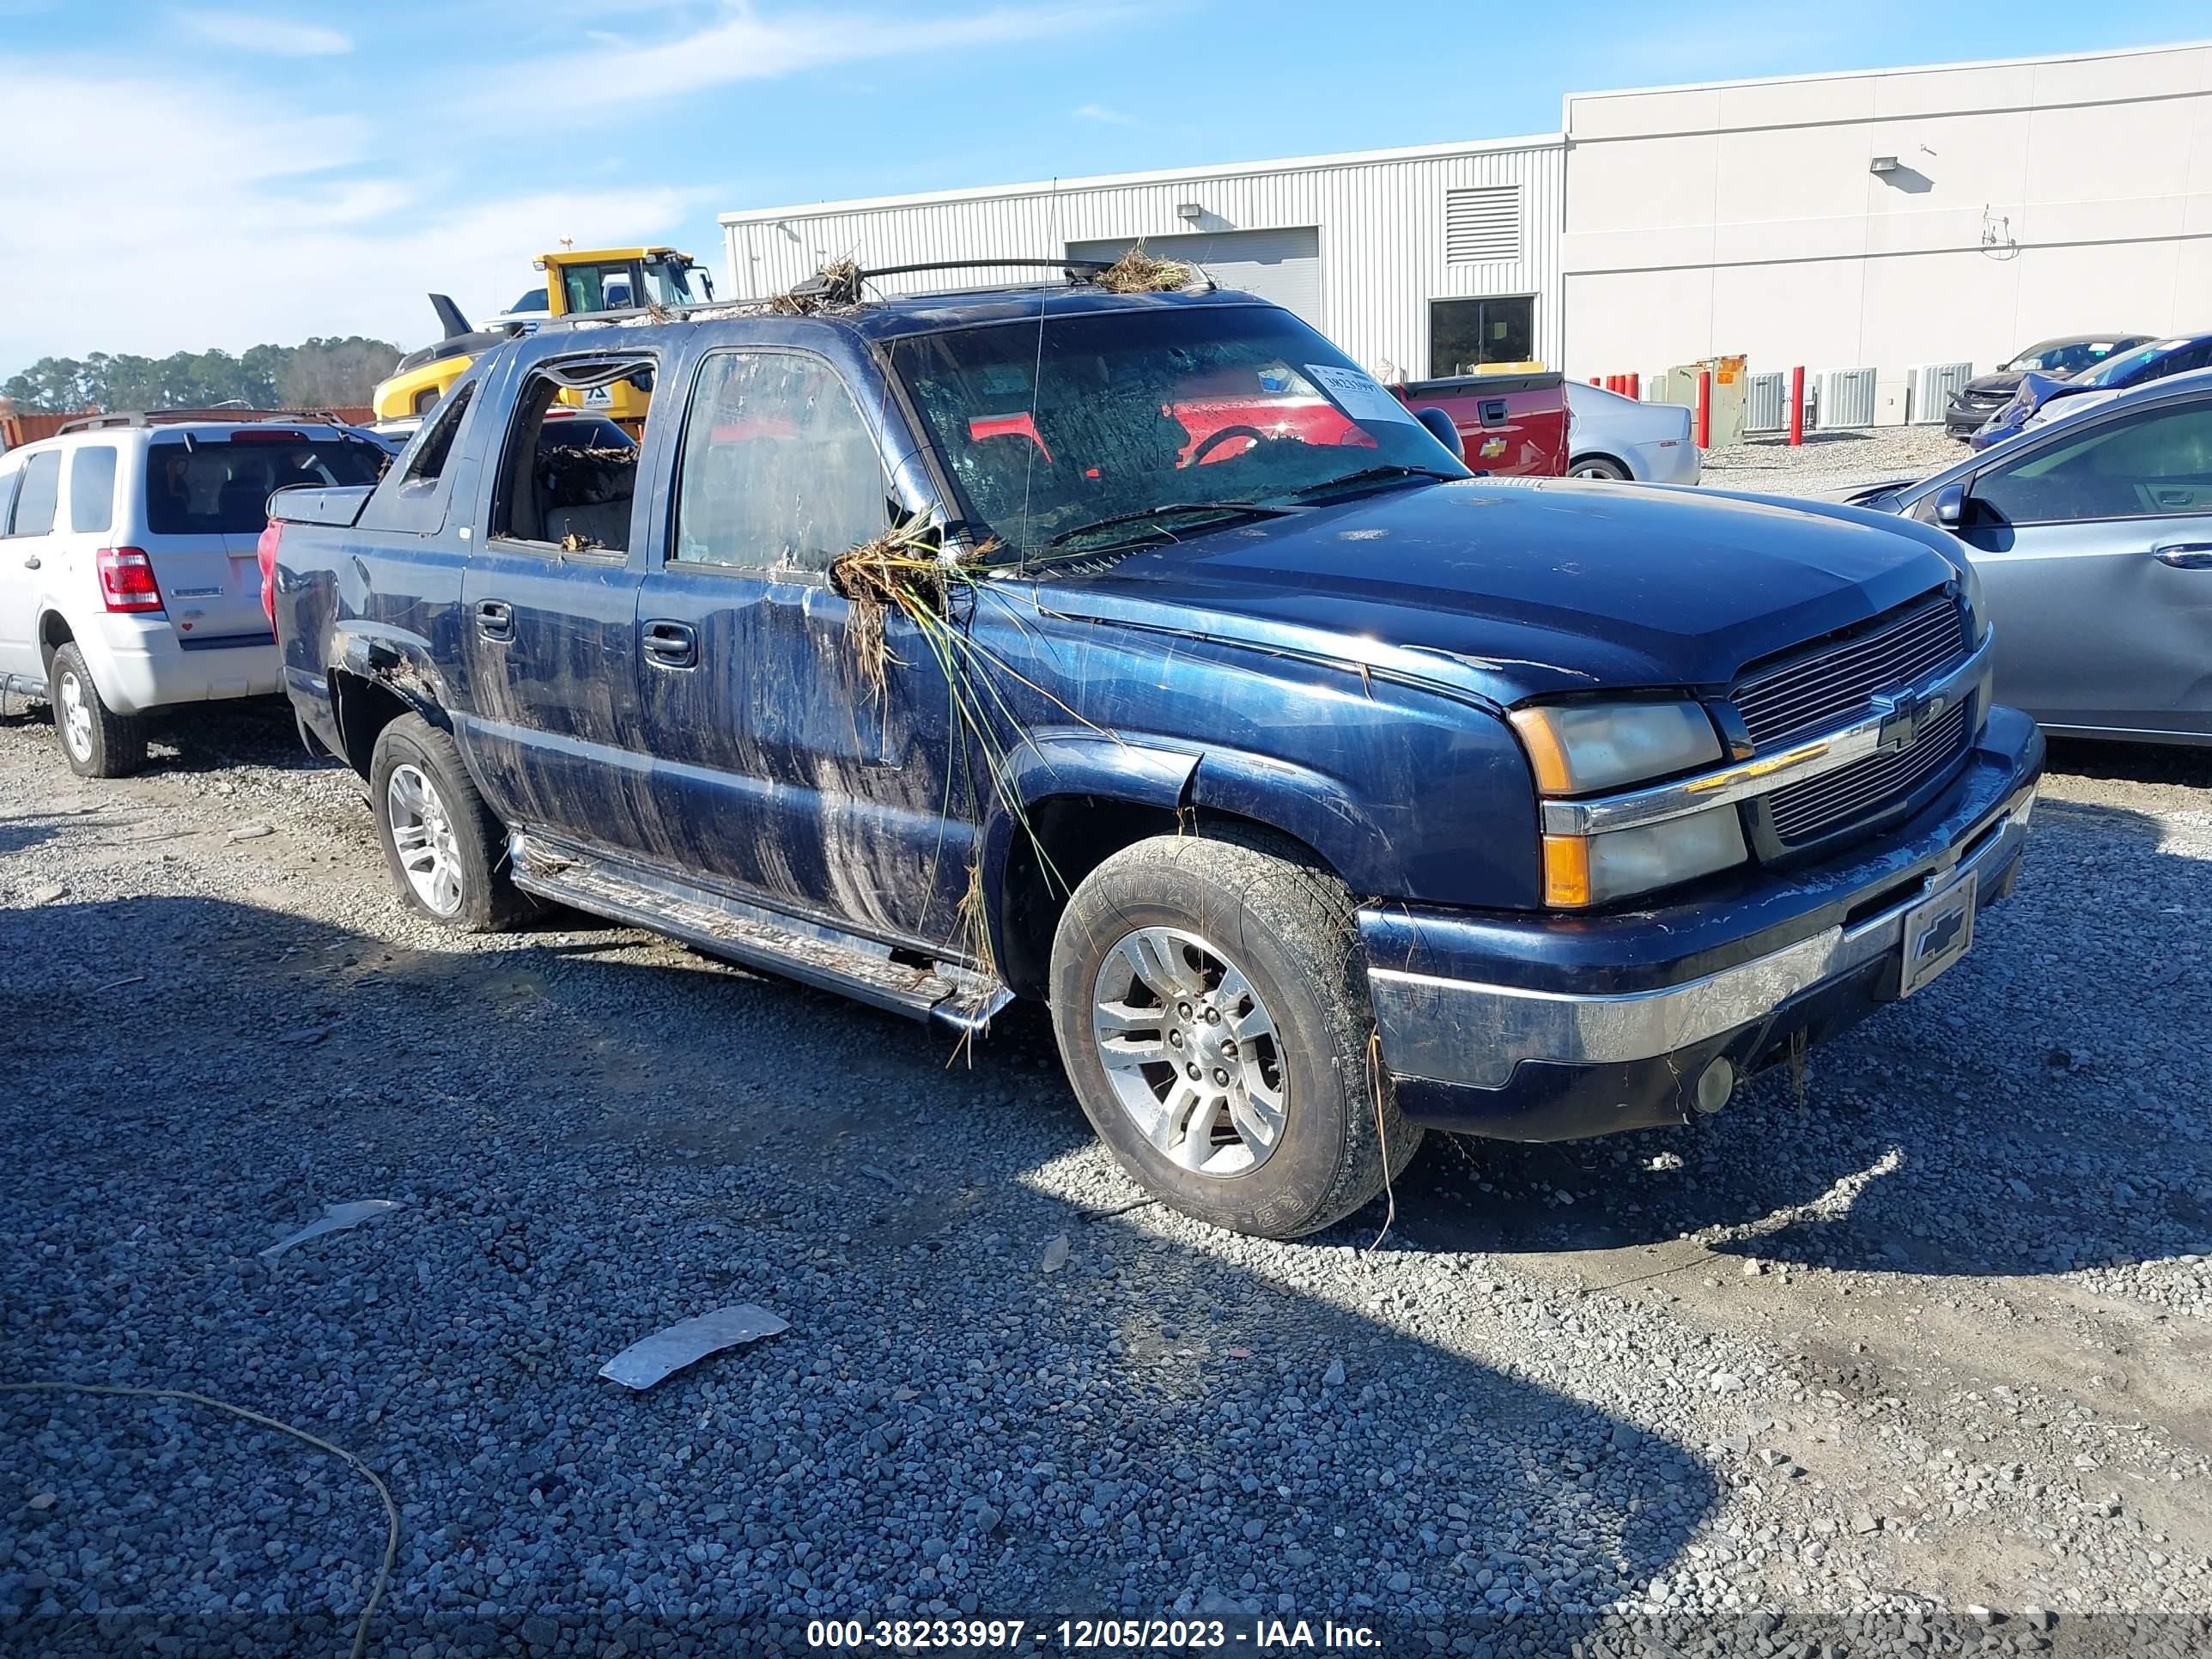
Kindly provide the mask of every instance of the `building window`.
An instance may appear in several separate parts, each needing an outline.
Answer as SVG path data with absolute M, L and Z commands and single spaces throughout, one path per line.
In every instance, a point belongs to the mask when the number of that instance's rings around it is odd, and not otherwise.
M 1452 264 L 1516 261 L 1522 257 L 1521 191 L 1517 184 L 1449 190 L 1445 195 L 1446 261 Z
M 1534 360 L 1533 295 L 1432 301 L 1431 307 L 1430 376 L 1442 378 L 1480 373 L 1486 366 L 1528 362 Z

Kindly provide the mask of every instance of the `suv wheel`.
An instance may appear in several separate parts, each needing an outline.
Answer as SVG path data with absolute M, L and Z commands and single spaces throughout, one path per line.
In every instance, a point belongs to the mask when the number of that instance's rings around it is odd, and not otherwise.
M 507 833 L 481 799 L 452 736 L 411 713 L 393 720 L 380 732 L 372 753 L 369 784 L 378 831 L 398 888 L 412 908 L 446 927 L 466 933 L 495 933 L 514 927 L 528 914 L 528 901 L 513 884 L 507 869 Z
M 84 777 L 114 778 L 134 773 L 144 765 L 148 752 L 143 720 L 111 711 L 101 698 L 79 647 L 72 641 L 58 648 L 51 665 L 49 692 L 57 732 L 65 757 L 73 772 Z
M 1393 1174 L 1412 1158 L 1420 1132 L 1401 1119 L 1385 1078 L 1379 1119 L 1367 1066 L 1372 1020 L 1348 891 L 1291 848 L 1261 840 L 1161 836 L 1139 842 L 1104 860 L 1073 894 L 1056 931 L 1052 964 L 1052 1012 L 1060 1048 L 1079 1101 L 1096 1131 L 1135 1180 L 1185 1213 L 1230 1230 L 1283 1239 L 1327 1226 L 1370 1201 L 1384 1185 L 1385 1146 Z

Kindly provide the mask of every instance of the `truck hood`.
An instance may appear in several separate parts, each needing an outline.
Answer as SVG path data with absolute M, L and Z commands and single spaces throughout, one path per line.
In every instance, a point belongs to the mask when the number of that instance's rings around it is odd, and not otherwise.
M 1653 487 L 1549 479 L 1476 481 L 1401 489 L 1126 555 L 1090 573 L 1054 574 L 1037 581 L 1037 601 L 1048 612 L 1337 660 L 1448 685 L 1501 705 L 1564 691 L 1656 687 L 1723 688 L 1747 663 L 1872 617 L 1955 577 L 1936 531 L 1844 506 Z

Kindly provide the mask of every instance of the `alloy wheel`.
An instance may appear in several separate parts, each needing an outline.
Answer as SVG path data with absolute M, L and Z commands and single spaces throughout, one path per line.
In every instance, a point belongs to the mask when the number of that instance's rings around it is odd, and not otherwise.
M 386 812 L 392 839 L 407 879 L 416 897 L 436 915 L 449 916 L 458 912 L 464 898 L 464 874 L 458 841 L 447 811 L 434 782 L 421 768 L 408 763 L 393 769 L 386 786 Z
M 1132 932 L 1107 953 L 1095 977 L 1092 1024 L 1097 1054 L 1118 1103 L 1153 1147 L 1182 1168 L 1213 1177 L 1237 1177 L 1262 1165 L 1281 1143 L 1288 1111 L 1286 1081 L 1273 1018 L 1254 986 L 1225 951 L 1194 932 L 1158 926 Z

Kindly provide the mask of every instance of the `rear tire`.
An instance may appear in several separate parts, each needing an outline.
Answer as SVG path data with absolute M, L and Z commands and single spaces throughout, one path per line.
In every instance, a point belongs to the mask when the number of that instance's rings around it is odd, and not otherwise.
M 50 669 L 49 691 L 57 733 L 66 761 L 77 776 L 115 779 L 142 769 L 148 756 L 145 725 L 142 717 L 120 714 L 109 708 L 102 699 L 79 647 L 72 640 L 58 649 Z
M 1411 1159 L 1421 1132 L 1400 1117 L 1388 1075 L 1381 1077 L 1380 1124 L 1368 1066 L 1373 1022 L 1349 891 L 1297 848 L 1261 837 L 1148 838 L 1108 858 L 1076 890 L 1056 929 L 1051 975 L 1054 1034 L 1079 1102 L 1099 1136 L 1137 1182 L 1184 1213 L 1231 1231 L 1286 1240 L 1322 1229 L 1367 1204 L 1385 1185 L 1385 1141 L 1393 1176 Z
M 369 785 L 379 836 L 400 896 L 415 911 L 448 928 L 468 933 L 507 932 L 528 918 L 531 903 L 510 880 L 507 830 L 482 799 L 452 735 L 412 713 L 392 719 L 379 733 L 372 751 Z
M 1620 464 L 1607 457 L 1593 455 L 1577 458 L 1570 463 L 1568 472 L 1569 477 L 1603 481 L 1623 482 L 1632 481 L 1632 475 Z

